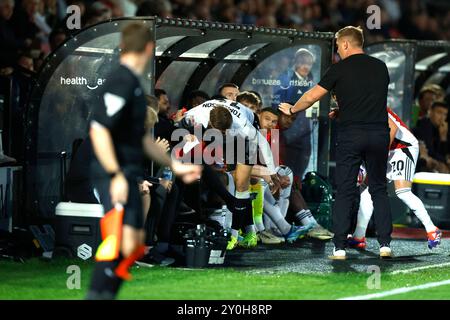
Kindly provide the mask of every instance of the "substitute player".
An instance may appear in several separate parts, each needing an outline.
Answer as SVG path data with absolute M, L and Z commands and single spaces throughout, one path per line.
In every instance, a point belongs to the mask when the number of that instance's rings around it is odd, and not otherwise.
M 270 186 L 274 188 L 279 188 L 279 182 L 276 174 L 275 167 L 270 146 L 265 138 L 253 125 L 255 114 L 248 108 L 237 102 L 225 99 L 214 99 L 206 102 L 188 111 L 180 122 L 179 126 L 191 130 L 196 126 L 200 126 L 205 129 L 211 128 L 216 129 L 227 135 L 234 136 L 239 136 L 246 139 L 246 143 L 245 154 L 234 154 L 232 161 L 236 161 L 235 178 L 236 189 L 235 193 L 235 197 L 242 200 L 243 215 L 248 219 L 244 220 L 251 224 L 246 226 L 246 235 L 244 238 L 244 244 L 249 242 L 249 247 L 256 245 L 257 241 L 256 229 L 253 224 L 252 218 L 252 202 L 249 189 L 251 172 L 253 166 L 256 162 L 258 150 L 261 152 L 263 160 L 268 169 L 268 173 L 271 177 Z M 232 240 L 237 241 L 237 235 L 233 235 Z M 226 159 L 229 165 L 230 159 Z
M 441 232 L 433 223 L 428 213 L 421 200 L 415 195 L 411 191 L 412 182 L 417 162 L 419 151 L 419 145 L 418 141 L 401 119 L 388 107 L 388 112 L 390 132 L 390 147 L 388 159 L 388 164 L 387 179 L 394 182 L 395 192 L 398 198 L 403 201 L 408 208 L 410 208 L 425 227 L 428 239 L 428 246 L 431 250 L 441 243 Z M 373 212 L 373 204 L 368 187 L 361 194 L 357 226 L 353 236 L 349 238 L 349 246 L 363 249 L 367 246 L 365 236 L 368 224 Z

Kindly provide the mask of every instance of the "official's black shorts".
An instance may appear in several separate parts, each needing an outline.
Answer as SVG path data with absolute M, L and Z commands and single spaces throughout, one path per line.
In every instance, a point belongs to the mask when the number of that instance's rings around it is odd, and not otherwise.
M 141 195 L 140 194 L 137 179 L 127 178 L 129 191 L 128 194 L 128 199 L 127 203 L 124 207 L 124 213 L 123 224 L 128 225 L 136 229 L 144 229 L 144 221 L 142 203 Z M 97 179 L 92 181 L 94 187 L 98 194 L 100 202 L 103 205 L 105 213 L 113 208 L 113 204 L 111 203 L 110 192 L 110 181 L 109 177 L 104 179 Z

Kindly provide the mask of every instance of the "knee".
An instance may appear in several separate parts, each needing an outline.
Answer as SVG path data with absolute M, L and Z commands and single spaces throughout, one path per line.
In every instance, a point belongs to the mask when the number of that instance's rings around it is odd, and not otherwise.
M 414 199 L 416 198 L 414 194 L 411 192 L 411 188 L 404 188 L 395 190 L 396 197 L 398 198 L 404 202 L 407 203 L 409 199 Z
M 239 192 L 244 192 L 248 190 L 249 188 L 249 183 L 248 179 L 238 179 L 237 177 L 236 182 L 236 190 Z
M 138 239 L 134 239 L 127 238 L 129 239 L 123 239 L 122 241 L 122 245 L 121 252 L 124 258 L 125 258 L 129 257 L 132 253 L 136 251 L 139 245 L 139 243 Z

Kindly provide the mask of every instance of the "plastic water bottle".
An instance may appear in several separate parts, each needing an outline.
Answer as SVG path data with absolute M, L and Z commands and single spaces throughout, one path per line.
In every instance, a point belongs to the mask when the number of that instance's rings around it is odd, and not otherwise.
M 172 175 L 173 177 L 172 171 L 169 166 L 168 168 L 168 166 L 164 168 L 162 175 L 162 179 L 170 181 L 172 180 Z

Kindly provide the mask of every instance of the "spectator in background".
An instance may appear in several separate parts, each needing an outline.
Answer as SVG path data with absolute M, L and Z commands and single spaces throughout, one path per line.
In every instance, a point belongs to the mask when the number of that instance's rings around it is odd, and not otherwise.
M 62 29 L 55 29 L 50 33 L 49 38 L 49 42 L 52 53 L 60 45 L 66 40 L 67 36 L 64 30 Z
M 120 6 L 124 17 L 131 17 L 136 15 L 137 7 L 136 3 L 134 1 L 130 0 L 116 0 L 116 3 Z
M 432 104 L 429 114 L 429 118 L 424 118 L 418 121 L 417 126 L 414 131 L 414 133 L 418 139 L 424 142 L 426 149 L 422 147 L 422 151 L 421 158 L 426 160 L 426 170 L 444 173 L 449 173 L 449 168 L 446 162 L 447 161 L 446 156 L 448 152 L 448 145 L 447 141 L 448 131 L 448 124 L 446 120 L 448 115 L 448 106 L 443 102 L 439 102 L 437 101 Z M 424 168 L 420 168 L 420 170 L 424 170 Z
M 100 1 L 94 1 L 89 8 L 95 17 L 96 16 L 101 21 L 107 20 L 112 18 L 113 16 L 113 12 L 111 8 L 104 3 Z
M 233 2 L 234 1 L 221 1 L 219 9 L 218 16 L 219 20 L 226 23 L 235 23 L 237 19 L 238 15 L 237 9 Z
M 170 1 L 166 0 L 146 0 L 141 3 L 138 7 L 136 14 L 136 16 L 156 16 L 170 18 L 172 17 L 172 6 Z
M 34 70 L 34 63 L 33 58 L 28 54 L 27 53 L 20 55 L 20 56 L 17 62 L 18 67 L 22 69 L 22 74 L 25 76 L 29 77 Z
M 255 25 L 257 21 L 257 6 L 256 1 L 252 0 L 245 0 L 240 2 L 238 6 L 239 10 L 239 14 L 238 12 L 239 18 L 239 22 L 243 24 Z
M 42 0 L 41 3 L 41 7 L 39 11 L 42 13 L 45 18 L 46 23 L 47 23 L 50 28 L 50 29 L 54 29 L 58 24 L 59 20 L 57 5 L 58 6 L 57 0 Z
M 0 43 L 2 44 L 2 48 L 0 51 L 0 68 L 8 67 L 12 67 L 17 60 L 19 51 L 24 49 L 30 46 L 32 42 L 30 38 L 18 38 L 15 34 L 14 29 L 12 18 L 15 6 L 15 0 L 0 0 Z
M 50 27 L 47 23 L 44 17 L 39 10 L 42 4 L 40 0 L 23 0 L 21 8 L 18 8 L 13 16 L 13 24 L 15 33 L 18 38 L 22 40 L 29 39 L 34 39 L 38 40 L 36 46 L 45 51 L 49 51 L 49 48 L 45 48 L 48 43 L 48 37 L 51 31 Z
M 209 21 L 213 20 L 211 13 L 211 6 L 210 1 L 206 0 L 202 0 L 200 1 L 196 1 L 193 5 L 193 9 L 190 15 L 195 19 L 207 21 Z M 189 16 L 189 13 L 186 15 Z
M 34 62 L 32 57 L 27 53 L 22 53 L 14 66 L 14 70 L 12 74 L 11 89 L 11 95 L 16 98 L 11 100 L 11 134 L 11 156 L 20 162 L 24 160 L 24 145 L 25 119 L 28 96 L 31 92 L 32 81 L 31 76 L 34 72 Z

